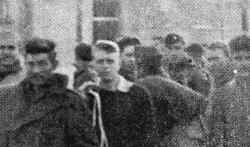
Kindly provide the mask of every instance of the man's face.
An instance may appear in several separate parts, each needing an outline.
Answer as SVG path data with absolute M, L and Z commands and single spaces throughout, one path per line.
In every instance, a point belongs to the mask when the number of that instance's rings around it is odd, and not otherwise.
M 11 45 L 1 45 L 0 48 L 0 60 L 1 64 L 5 64 L 5 65 L 9 64 L 13 64 L 13 63 L 16 59 L 16 53 L 15 46 Z
M 173 80 L 183 85 L 187 85 L 187 81 L 188 81 L 190 75 L 189 75 L 192 68 L 193 67 L 186 66 L 188 65 L 180 64 L 170 64 L 169 67 L 169 74 L 172 80 Z
M 120 54 L 117 52 L 112 53 L 108 53 L 104 51 L 100 50 L 97 49 L 93 54 L 94 58 L 94 67 L 96 71 L 101 79 L 113 79 L 116 75 L 117 77 L 120 67 Z
M 54 69 L 54 67 L 49 58 L 49 55 L 45 53 L 41 53 L 37 54 L 27 54 L 25 58 L 25 65 L 27 70 L 28 76 L 32 82 L 33 83 L 39 85 L 43 84 L 50 75 Z
M 74 64 L 78 72 L 79 71 L 83 71 L 88 70 L 88 69 L 90 65 L 90 61 L 84 61 L 80 59 L 76 58 L 75 64 Z
M 250 70 L 250 52 L 248 51 L 239 51 L 241 52 L 236 52 L 232 53 L 232 57 L 235 62 L 237 66 L 238 71 L 237 76 L 249 76 Z
M 184 50 L 184 43 L 180 41 L 180 42 L 175 43 L 170 46 L 170 50 Z
M 124 68 L 128 70 L 133 71 L 135 70 L 135 58 L 134 54 L 135 48 L 134 46 L 127 46 L 126 48 L 125 46 L 123 53 L 121 53 L 122 68 Z
M 232 55 L 233 60 L 239 63 L 248 63 L 249 62 L 250 64 L 250 52 L 244 51 L 240 51 L 238 52 L 234 52 Z
M 212 64 L 215 63 L 223 61 L 227 60 L 226 59 L 226 57 L 223 50 L 219 49 L 217 49 L 210 51 L 211 50 L 207 50 L 205 53 L 205 57 L 208 61 L 208 62 Z

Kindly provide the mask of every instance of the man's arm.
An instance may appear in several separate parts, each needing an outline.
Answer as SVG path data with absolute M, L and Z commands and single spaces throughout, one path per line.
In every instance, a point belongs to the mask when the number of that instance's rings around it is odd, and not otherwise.
M 67 136 L 66 140 L 70 147 L 97 147 L 98 145 L 98 138 L 96 132 L 96 131 L 92 125 L 92 120 L 91 113 L 87 107 L 85 103 L 78 95 L 74 94 L 74 96 L 71 96 L 72 101 L 67 111 L 67 123 L 66 128 Z
M 138 90 L 134 99 L 135 100 L 133 104 L 132 109 L 133 114 L 131 116 L 130 120 L 131 124 L 128 125 L 131 127 L 130 137 L 130 141 L 129 146 L 134 147 L 152 147 L 156 144 L 155 140 L 156 135 L 155 112 L 152 101 L 149 94 L 146 90 L 142 88 L 143 89 Z
M 208 101 L 206 101 L 205 97 L 201 95 L 201 94 L 194 91 L 187 87 L 181 85 L 173 81 L 168 81 L 165 88 L 166 92 L 166 94 L 165 96 L 168 100 L 169 101 L 173 116 L 174 117 L 179 121 L 182 122 L 188 122 L 192 121 L 192 120 L 205 112 Z

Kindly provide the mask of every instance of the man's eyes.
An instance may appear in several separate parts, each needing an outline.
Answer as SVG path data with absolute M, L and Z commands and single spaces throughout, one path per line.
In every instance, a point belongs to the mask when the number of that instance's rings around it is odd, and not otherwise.
M 135 55 L 133 53 L 129 53 L 125 55 L 128 57 L 133 57 Z
M 237 56 L 233 58 L 236 60 L 239 61 L 243 60 L 242 59 L 242 57 L 241 56 Z
M 96 63 L 99 64 L 104 64 L 104 60 L 103 59 L 101 60 L 97 60 Z
M 110 64 L 114 63 L 114 60 L 108 59 L 106 60 L 108 64 Z
M 45 61 L 39 61 L 37 62 L 28 62 L 28 65 L 32 67 L 36 65 L 41 66 L 45 66 L 49 64 Z
M 245 59 L 249 61 L 250 61 L 250 56 L 246 56 Z
M 28 62 L 28 65 L 32 67 L 36 65 L 35 64 L 34 62 Z
M 45 66 L 49 64 L 45 61 L 39 61 L 38 64 L 40 66 Z
M 218 61 L 219 59 L 219 57 L 212 57 L 208 58 L 208 61 Z
M 110 59 L 105 59 L 107 60 L 101 59 L 103 60 L 97 60 L 96 63 L 99 64 L 104 64 L 106 62 L 108 64 L 113 64 L 114 62 L 114 60 Z

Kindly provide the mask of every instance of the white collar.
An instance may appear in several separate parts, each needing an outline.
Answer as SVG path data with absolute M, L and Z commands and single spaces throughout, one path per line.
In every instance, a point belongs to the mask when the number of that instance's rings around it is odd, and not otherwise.
M 133 82 L 131 82 L 127 80 L 122 76 L 119 76 L 119 82 L 117 86 L 117 90 L 121 91 L 122 92 L 128 92 L 131 87 L 133 86 Z

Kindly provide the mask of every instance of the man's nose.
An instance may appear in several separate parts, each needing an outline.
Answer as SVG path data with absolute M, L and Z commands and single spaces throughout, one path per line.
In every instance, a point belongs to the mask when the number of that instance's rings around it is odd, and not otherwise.
M 40 73 L 42 71 L 41 68 L 37 67 L 39 66 L 34 66 L 32 70 L 33 73 Z

